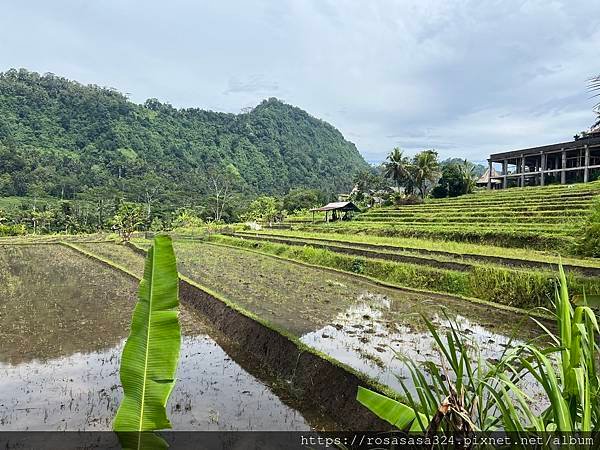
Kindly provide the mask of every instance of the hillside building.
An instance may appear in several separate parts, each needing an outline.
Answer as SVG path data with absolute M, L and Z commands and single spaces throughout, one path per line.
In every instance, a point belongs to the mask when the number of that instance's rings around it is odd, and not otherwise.
M 493 176 L 488 176 L 486 180 L 488 189 L 499 187 L 504 188 L 517 186 L 521 187 L 554 183 L 562 184 L 593 181 L 600 176 L 600 128 L 589 132 L 585 132 L 575 136 L 573 141 L 554 144 L 500 153 L 492 154 L 488 160 L 488 172 Z

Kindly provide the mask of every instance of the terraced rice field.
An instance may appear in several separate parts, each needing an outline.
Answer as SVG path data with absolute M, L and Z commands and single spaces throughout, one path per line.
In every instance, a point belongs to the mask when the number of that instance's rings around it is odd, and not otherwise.
M 569 286 L 573 294 L 600 293 L 600 260 L 571 256 L 576 238 L 581 233 L 600 190 L 600 181 L 586 184 L 486 191 L 457 198 L 430 200 L 423 204 L 371 209 L 352 220 L 331 223 L 297 224 L 290 230 L 237 231 L 230 237 L 214 237 L 209 238 L 230 245 L 249 248 L 309 263 L 363 274 L 383 282 L 401 286 L 464 296 L 517 307 L 549 306 L 553 296 L 558 263 L 562 263 L 569 276 Z
M 543 249 L 567 249 L 581 228 L 596 197 L 600 192 L 600 181 L 592 183 L 560 186 L 517 188 L 495 191 L 486 191 L 451 199 L 437 199 L 429 200 L 423 204 L 376 208 L 359 215 L 350 223 L 311 224 L 297 218 L 296 226 L 305 231 L 327 231 L 345 234 L 364 234 L 386 236 L 429 238 L 492 244 L 510 247 L 521 247 Z
M 137 280 L 61 245 L 0 245 L 0 427 L 0 431 L 49 430 L 109 430 L 122 394 L 118 373 L 122 347 L 128 332 L 131 315 L 136 300 Z M 183 338 L 176 386 L 167 406 L 168 414 L 175 430 L 287 430 L 336 429 L 336 424 L 320 413 L 277 388 L 277 382 L 249 361 L 226 336 L 215 331 L 209 323 L 193 309 L 182 304 L 180 308 Z M 123 246 L 98 244 L 98 249 L 112 249 L 117 255 L 126 255 Z M 142 262 L 138 254 L 122 263 Z
M 405 291 L 381 286 L 356 276 L 303 265 L 242 249 L 195 241 L 175 241 L 179 272 L 269 322 L 275 327 L 291 333 L 310 346 L 396 389 L 400 388 L 397 375 L 403 378 L 409 375 L 404 364 L 397 356 L 396 351 L 416 361 L 436 360 L 439 356 L 420 316 L 424 314 L 441 328 L 449 326 L 448 319 L 457 320 L 464 334 L 485 357 L 496 358 L 509 343 L 513 331 L 519 340 L 525 340 L 539 336 L 536 326 L 523 315 L 499 309 L 490 314 L 490 306 L 470 303 L 460 299 L 441 295 Z M 108 243 L 79 243 L 78 247 L 124 266 L 138 273 L 142 271 L 142 257 L 127 247 Z M 149 242 L 138 242 L 146 247 Z
M 246 233 L 233 236 L 210 236 L 208 240 L 235 247 L 253 249 L 260 252 L 333 269 L 360 274 L 383 283 L 420 290 L 424 290 L 484 300 L 493 303 L 523 308 L 548 307 L 554 294 L 557 267 L 542 262 L 536 267 L 527 266 L 527 261 L 514 261 L 495 260 L 491 262 L 454 258 L 450 255 L 428 255 L 393 250 L 390 246 L 383 250 L 370 246 L 301 239 L 278 236 L 253 235 Z M 573 293 L 600 293 L 600 281 L 596 267 L 567 266 L 569 285 Z

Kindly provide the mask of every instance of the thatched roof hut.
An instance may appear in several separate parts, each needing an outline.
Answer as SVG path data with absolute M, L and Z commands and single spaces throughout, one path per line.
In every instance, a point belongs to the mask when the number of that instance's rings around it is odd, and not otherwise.
M 489 167 L 482 176 L 476 181 L 476 185 L 482 187 L 487 187 L 489 178 L 490 178 L 490 172 Z M 494 169 L 492 169 L 492 179 L 491 181 L 492 185 L 499 185 L 503 182 L 499 179 L 494 177 L 497 177 L 502 176 Z

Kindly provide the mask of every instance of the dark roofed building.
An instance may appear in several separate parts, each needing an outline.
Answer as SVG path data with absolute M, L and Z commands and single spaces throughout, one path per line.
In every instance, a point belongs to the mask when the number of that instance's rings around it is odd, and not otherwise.
M 347 201 L 340 202 L 335 202 L 329 203 L 321 207 L 317 208 L 313 208 L 310 210 L 313 214 L 313 223 L 314 221 L 314 212 L 325 212 L 325 221 L 328 222 L 329 220 L 329 212 L 332 211 L 331 220 L 336 221 L 334 220 L 343 219 L 349 218 L 349 213 L 356 212 L 360 212 L 360 210 L 353 202 Z M 342 218 L 341 213 L 345 213 Z
M 495 184 L 499 184 L 503 188 L 514 186 L 544 185 L 550 182 L 564 184 L 568 183 L 585 182 L 595 179 L 600 175 L 600 130 L 592 130 L 575 136 L 573 141 L 554 144 L 494 154 L 490 155 L 488 171 L 492 176 L 487 178 L 487 186 L 490 190 Z M 501 171 L 496 172 L 495 164 L 501 165 Z

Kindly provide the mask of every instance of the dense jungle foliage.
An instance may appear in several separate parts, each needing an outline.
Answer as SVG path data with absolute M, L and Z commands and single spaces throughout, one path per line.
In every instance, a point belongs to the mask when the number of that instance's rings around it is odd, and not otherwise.
M 0 197 L 42 199 L 41 204 L 53 204 L 52 199 L 72 202 L 56 210 L 90 208 L 84 215 L 101 219 L 112 215 L 115 203 L 124 200 L 147 205 L 149 213 L 161 215 L 164 210 L 172 212 L 181 207 L 198 207 L 202 215 L 225 220 L 235 214 L 233 197 L 250 200 L 260 194 L 283 195 L 298 187 L 317 189 L 329 196 L 351 189 L 352 174 L 368 166 L 352 143 L 346 141 L 340 132 L 324 121 L 314 118 L 304 111 L 273 98 L 264 101 L 250 111 L 238 115 L 201 110 L 196 108 L 178 109 L 150 98 L 142 106 L 129 101 L 125 95 L 114 90 L 91 85 L 87 86 L 50 74 L 42 75 L 22 69 L 0 73 Z M 215 197 L 226 198 L 227 204 L 210 205 Z M 102 211 L 104 205 L 113 210 Z

